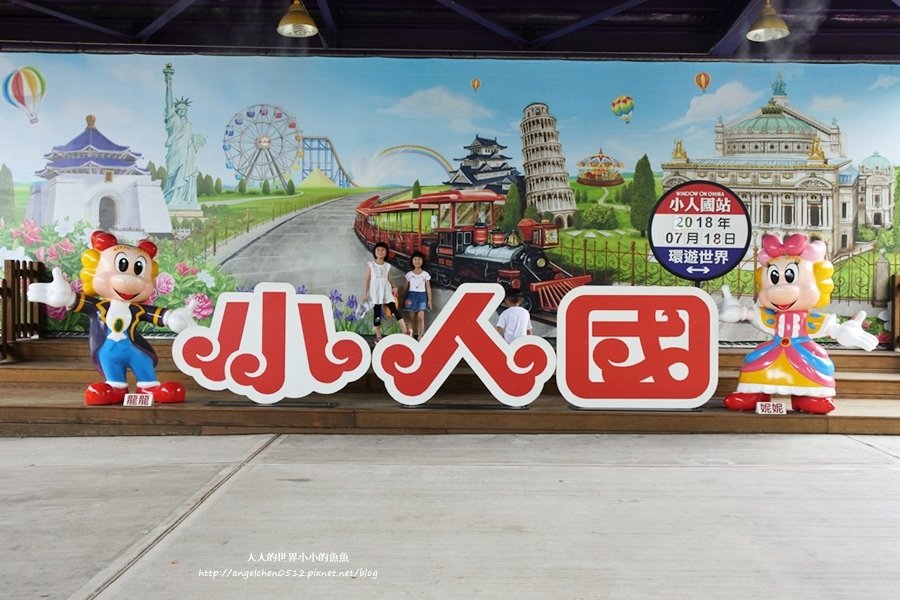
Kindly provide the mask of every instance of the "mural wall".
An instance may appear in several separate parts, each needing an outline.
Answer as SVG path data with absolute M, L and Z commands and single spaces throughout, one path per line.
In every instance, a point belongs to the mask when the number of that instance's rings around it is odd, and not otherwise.
M 339 327 L 369 333 L 372 327 L 355 316 L 373 243 L 389 243 L 395 283 L 402 284 L 412 250 L 424 250 L 433 278 L 437 311 L 461 281 L 497 281 L 524 292 L 540 334 L 554 336 L 555 308 L 565 291 L 579 285 L 645 284 L 684 285 L 655 264 L 644 236 L 650 212 L 661 192 L 690 179 L 712 180 L 735 190 L 750 210 L 756 241 L 762 233 L 807 232 L 825 241 L 837 268 L 835 299 L 871 305 L 877 260 L 896 262 L 895 203 L 900 142 L 890 126 L 900 118 L 900 68 L 892 65 L 846 65 L 406 59 L 60 55 L 0 53 L 5 103 L 0 109 L 0 258 L 39 260 L 60 267 L 77 289 L 80 254 L 94 228 L 106 229 L 125 239 L 155 238 L 160 246 L 156 305 L 180 307 L 189 296 L 198 299 L 195 316 L 208 319 L 217 295 L 268 280 L 289 282 L 299 290 L 330 295 Z M 753 294 L 753 243 L 743 266 L 724 279 L 703 283 L 715 295 L 725 282 L 738 294 Z M 80 320 L 51 310 L 49 323 L 56 329 L 80 330 Z M 869 330 L 881 334 L 886 326 L 883 306 L 870 311 Z M 736 329 L 722 334 L 738 340 L 755 334 Z

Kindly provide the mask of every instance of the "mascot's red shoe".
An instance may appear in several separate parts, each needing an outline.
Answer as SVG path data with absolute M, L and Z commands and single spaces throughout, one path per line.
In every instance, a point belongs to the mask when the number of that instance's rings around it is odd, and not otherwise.
M 105 382 L 91 383 L 85 391 L 85 405 L 107 405 L 122 404 L 125 396 L 128 391 L 127 388 L 122 388 L 114 387 Z
M 725 407 L 731 410 L 738 411 L 742 411 L 755 410 L 756 406 L 759 402 L 768 402 L 770 398 L 769 394 L 761 393 L 739 393 L 735 392 L 727 395 L 724 400 Z
M 830 398 L 805 396 L 792 396 L 791 399 L 793 410 L 813 414 L 829 414 L 835 407 Z
M 184 386 L 179 382 L 165 382 L 156 386 L 145 388 L 138 388 L 137 393 L 147 393 L 152 394 L 154 403 L 180 403 L 185 401 L 186 394 Z

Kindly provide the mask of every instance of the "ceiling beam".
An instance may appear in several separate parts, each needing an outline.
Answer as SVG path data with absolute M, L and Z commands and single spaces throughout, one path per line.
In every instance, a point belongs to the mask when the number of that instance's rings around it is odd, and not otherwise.
M 493 32 L 521 47 L 531 45 L 528 41 L 511 31 L 464 6 L 454 0 L 435 0 L 440 4 L 472 20 Z
M 145 42 L 154 34 L 185 10 L 195 3 L 197 0 L 178 0 L 178 1 L 136 35 L 135 39 Z
M 324 36 L 320 33 L 320 37 L 323 47 L 329 48 L 329 40 L 332 45 L 336 45 L 339 37 L 339 31 L 328 0 L 315 0 L 318 7 L 325 25 L 326 35 Z
M 746 39 L 746 33 L 753 19 L 757 17 L 763 6 L 765 0 L 750 0 L 743 10 L 738 15 L 718 41 L 710 47 L 708 54 L 712 57 L 727 57 L 732 56 Z
M 112 36 L 120 38 L 131 38 L 131 36 L 73 16 L 57 11 L 53 9 L 47 8 L 26 0 L 6 0 L 11 4 L 13 4 L 57 18 L 67 22 Z
M 533 41 L 531 45 L 535 48 L 542 46 L 551 41 L 567 35 L 594 23 L 644 3 L 647 0 L 626 0 L 598 13 L 569 25 L 551 32 Z

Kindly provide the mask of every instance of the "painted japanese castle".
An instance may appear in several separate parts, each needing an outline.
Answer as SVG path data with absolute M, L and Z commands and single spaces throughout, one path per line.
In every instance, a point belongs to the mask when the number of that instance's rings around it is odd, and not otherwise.
M 86 220 L 93 226 L 110 232 L 125 240 L 135 240 L 150 235 L 161 236 L 172 235 L 171 222 L 159 182 L 151 180 L 149 172 L 135 164 L 142 155 L 111 141 L 96 128 L 96 118 L 92 115 L 87 115 L 87 128 L 65 145 L 54 146 L 51 152 L 45 155 L 46 166 L 35 174 L 48 181 L 32 186 L 30 199 L 25 216 L 43 226 L 68 219 L 72 222 Z
M 460 167 L 449 174 L 449 180 L 443 183 L 457 189 L 487 189 L 500 194 L 506 194 L 510 186 L 515 184 L 520 176 L 518 170 L 507 163 L 512 158 L 501 154 L 507 147 L 497 143 L 496 138 L 492 139 L 483 138 L 477 135 L 470 145 L 464 147 L 470 152 L 466 157 L 453 159 L 460 163 Z
M 662 164 L 664 190 L 686 181 L 698 179 L 718 182 L 736 192 L 750 210 L 755 244 L 766 233 L 780 235 L 801 232 L 819 236 L 834 254 L 849 251 L 855 245 L 857 224 L 877 229 L 892 227 L 894 166 L 876 152 L 862 161 L 857 169 L 845 155 L 843 135 L 835 120 L 829 125 L 803 113 L 788 103 L 785 83 L 779 75 L 772 86 L 773 94 L 768 103 L 749 114 L 726 123 L 720 118 L 715 127 L 715 146 L 719 158 L 690 159 L 681 142 L 676 141 L 671 160 Z

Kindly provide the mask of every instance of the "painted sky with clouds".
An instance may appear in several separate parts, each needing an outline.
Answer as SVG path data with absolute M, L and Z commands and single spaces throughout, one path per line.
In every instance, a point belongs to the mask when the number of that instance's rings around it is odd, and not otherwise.
M 438 183 L 445 177 L 437 163 L 423 156 L 399 154 L 376 161 L 379 151 L 396 145 L 423 145 L 451 160 L 462 157 L 475 134 L 498 139 L 521 170 L 519 123 L 525 107 L 532 102 L 545 102 L 557 120 L 569 171 L 577 172 L 576 162 L 601 148 L 631 168 L 645 152 L 656 170 L 670 157 L 674 139 L 681 139 L 691 158 L 713 157 L 713 126 L 719 115 L 728 120 L 766 103 L 778 72 L 786 80 L 789 103 L 827 124 L 836 118 L 845 135 L 847 156 L 857 163 L 875 151 L 900 165 L 900 137 L 893 132 L 900 119 L 900 67 L 892 65 L 761 63 L 626 62 L 294 57 L 232 57 L 0 53 L 0 74 L 31 64 L 42 71 L 49 87 L 36 124 L 30 125 L 24 113 L 4 102 L 0 108 L 0 161 L 9 165 L 17 182 L 35 181 L 33 173 L 44 166 L 43 154 L 75 137 L 85 127 L 85 114 L 95 114 L 98 129 L 113 141 L 128 146 L 159 165 L 164 163 L 164 84 L 162 69 L 168 61 L 174 64 L 174 94 L 191 98 L 189 117 L 196 131 L 209 139 L 197 158 L 201 170 L 234 185 L 234 172 L 226 169 L 221 143 L 226 124 L 238 110 L 258 102 L 281 107 L 294 116 L 306 136 L 330 136 L 342 160 L 359 184 Z M 636 109 L 629 125 L 611 114 L 610 101 L 623 93 L 633 97 Z M 711 84 L 704 94 L 692 82 L 699 70 L 711 74 Z M 482 82 L 476 93 L 469 84 L 474 77 Z

